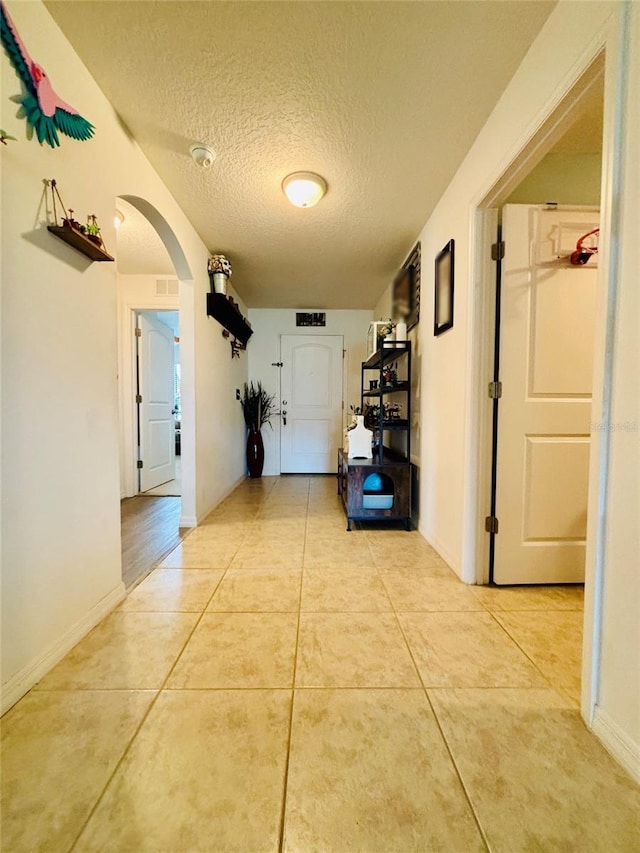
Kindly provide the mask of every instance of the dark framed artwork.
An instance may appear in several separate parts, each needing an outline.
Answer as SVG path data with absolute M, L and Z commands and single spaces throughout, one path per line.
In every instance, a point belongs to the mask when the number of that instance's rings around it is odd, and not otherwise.
M 454 326 L 454 274 L 455 270 L 454 259 L 454 246 L 455 242 L 452 238 L 437 256 L 435 263 L 435 295 L 434 318 L 434 334 L 436 337 Z
M 393 288 L 393 320 L 406 320 L 408 330 L 412 328 L 419 322 L 420 308 L 421 251 L 421 250 L 419 241 L 411 252 L 394 281 Z

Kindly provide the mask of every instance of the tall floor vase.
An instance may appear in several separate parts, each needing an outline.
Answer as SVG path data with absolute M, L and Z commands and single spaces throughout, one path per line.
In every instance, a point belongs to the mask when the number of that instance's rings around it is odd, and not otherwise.
M 250 478 L 261 478 L 264 464 L 264 448 L 262 436 L 260 430 L 255 431 L 250 429 L 247 437 L 246 456 Z

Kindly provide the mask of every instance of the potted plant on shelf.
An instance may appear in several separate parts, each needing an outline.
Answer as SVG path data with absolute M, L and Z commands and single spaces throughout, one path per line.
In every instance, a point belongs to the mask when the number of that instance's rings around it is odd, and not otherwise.
M 212 292 L 218 293 L 226 295 L 228 279 L 232 274 L 231 266 L 229 261 L 224 254 L 214 254 L 209 258 L 208 265 L 208 270 L 212 287 Z
M 264 462 L 264 447 L 260 428 L 267 424 L 271 427 L 271 417 L 274 413 L 274 403 L 275 395 L 270 395 L 262 386 L 260 380 L 256 383 L 244 384 L 244 392 L 241 401 L 245 423 L 248 429 L 246 452 L 247 465 L 251 478 L 261 478 Z
M 390 319 L 385 321 L 384 325 L 380 326 L 378 330 L 378 344 L 379 348 L 382 348 L 383 342 L 393 342 L 395 338 L 394 333 L 396 324 Z
M 98 224 L 95 213 L 87 217 L 87 224 L 84 230 L 88 239 L 95 243 L 97 246 L 102 247 L 103 243 L 101 236 L 101 230 Z

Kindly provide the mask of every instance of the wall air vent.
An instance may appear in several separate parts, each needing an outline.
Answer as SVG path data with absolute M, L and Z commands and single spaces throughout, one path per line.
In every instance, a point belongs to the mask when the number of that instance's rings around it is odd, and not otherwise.
M 155 296 L 178 296 L 179 292 L 179 285 L 177 279 L 157 279 L 155 286 Z

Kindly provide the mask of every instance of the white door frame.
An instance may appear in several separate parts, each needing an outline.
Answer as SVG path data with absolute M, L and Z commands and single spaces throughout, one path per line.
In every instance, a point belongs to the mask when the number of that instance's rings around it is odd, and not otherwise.
M 160 305 L 152 300 L 137 300 L 133 303 L 126 302 L 122 306 L 122 319 L 120 333 L 121 356 L 120 361 L 120 400 L 121 422 L 120 426 L 121 444 L 121 463 L 123 470 L 124 494 L 120 497 L 131 497 L 138 494 L 137 444 L 137 406 L 135 398 L 137 393 L 136 376 L 136 347 L 135 342 L 136 314 L 141 311 L 180 311 L 179 299 L 171 300 L 161 296 L 162 301 Z
M 484 583 L 487 579 L 488 536 L 484 531 L 484 517 L 489 514 L 488 507 L 491 467 L 491 404 L 487 392 L 487 383 L 492 379 L 495 285 L 495 267 L 488 257 L 499 206 L 563 133 L 581 99 L 588 96 L 598 77 L 598 63 L 604 58 L 604 113 L 601 200 L 600 198 L 602 250 L 599 254 L 597 320 L 594 349 L 593 420 L 607 421 L 611 403 L 613 337 L 618 285 L 618 246 L 609 236 L 619 230 L 620 204 L 616 190 L 620 183 L 624 121 L 622 101 L 628 62 L 622 35 L 625 12 L 613 16 L 533 121 L 531 134 L 510 156 L 499 163 L 470 208 L 471 284 L 470 302 L 473 320 L 469 332 L 472 386 L 468 395 L 465 443 L 467 486 L 465 493 L 463 560 L 463 579 L 469 583 Z M 605 541 L 602 507 L 606 505 L 609 445 L 607 431 L 598 431 L 591 436 L 589 507 L 588 511 L 581 712 L 587 723 L 591 727 L 598 697 Z

